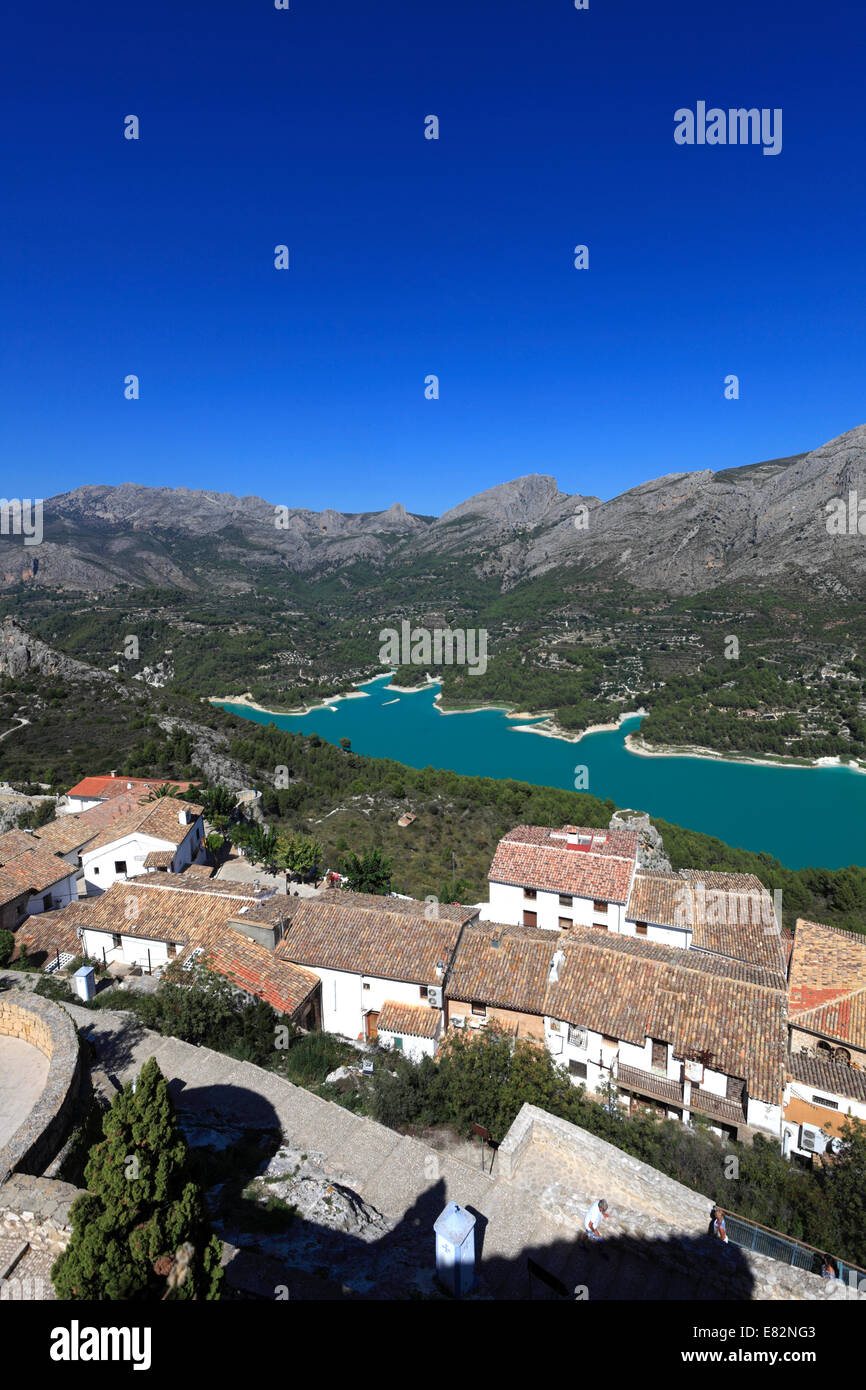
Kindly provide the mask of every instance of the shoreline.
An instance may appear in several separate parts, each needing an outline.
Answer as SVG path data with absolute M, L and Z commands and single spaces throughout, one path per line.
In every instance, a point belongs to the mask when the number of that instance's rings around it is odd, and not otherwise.
M 230 704 L 244 707 L 277 717 L 286 716 L 304 716 L 319 711 L 327 711 L 338 701 L 370 697 L 363 690 L 357 689 L 352 691 L 328 697 L 318 704 L 299 708 L 276 710 L 265 707 L 253 701 L 249 692 L 239 696 L 217 697 L 204 697 L 207 703 L 219 705 Z
M 842 762 L 838 755 L 828 755 L 809 760 L 799 760 L 755 756 L 747 754 L 732 756 L 698 745 L 650 745 L 643 741 L 639 732 L 625 734 L 624 745 L 628 753 L 644 757 L 675 757 L 708 759 L 733 764 L 802 769 L 841 768 L 845 770 L 866 774 L 866 762 Z M 538 723 L 513 725 L 511 731 L 529 733 L 570 743 L 578 743 L 584 738 L 597 733 L 617 731 L 627 719 L 646 716 L 647 711 L 642 708 L 621 713 L 615 721 L 590 725 L 575 734 L 557 725 L 552 711 L 540 712 L 534 715 L 523 711 L 513 711 L 510 706 L 489 704 L 465 709 L 443 709 L 441 705 L 442 689 L 434 698 L 433 706 L 442 716 L 497 711 L 502 712 L 510 719 L 534 719 Z M 272 710 L 253 701 L 249 692 L 237 697 L 205 697 L 208 703 L 237 705 L 277 717 L 282 715 L 303 717 L 318 711 L 327 711 L 340 701 L 370 697 L 362 687 L 326 699 L 318 704 L 290 710 Z M 411 687 L 401 687 L 390 682 L 383 688 L 400 694 L 417 694 L 442 683 L 428 676 L 423 684 Z M 382 677 L 372 677 L 362 684 L 370 684 Z
M 791 759 L 761 757 L 745 754 L 732 756 L 698 745 L 650 745 L 641 740 L 640 734 L 628 733 L 624 741 L 627 751 L 636 755 L 650 757 L 687 757 L 708 759 L 733 764 L 751 765 L 808 770 L 826 768 L 837 768 L 866 774 L 866 766 L 858 762 L 843 762 L 838 755 L 820 757 L 816 759 L 795 761 Z

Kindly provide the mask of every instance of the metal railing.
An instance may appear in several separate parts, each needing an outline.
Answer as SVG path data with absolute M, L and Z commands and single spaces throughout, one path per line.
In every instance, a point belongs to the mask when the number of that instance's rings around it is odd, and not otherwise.
M 807 1244 L 725 1210 L 724 1216 L 726 1230 L 730 1243 L 756 1252 L 778 1261 L 820 1276 L 825 1252 Z M 866 1280 L 866 1270 L 830 1254 L 830 1259 L 836 1270 L 838 1278 L 846 1284 L 857 1289 L 861 1280 Z

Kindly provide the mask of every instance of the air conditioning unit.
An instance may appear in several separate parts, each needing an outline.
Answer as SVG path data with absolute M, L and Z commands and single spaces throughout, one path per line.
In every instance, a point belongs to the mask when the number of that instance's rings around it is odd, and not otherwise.
M 819 1128 L 804 1123 L 800 1128 L 800 1137 L 799 1148 L 810 1153 L 821 1154 L 827 1149 L 827 1137 Z
M 456 1028 L 464 1028 L 466 1024 L 466 1017 L 462 1015 L 452 1016 L 450 1020 L 451 1025 Z
M 443 991 L 441 986 L 428 986 L 427 991 L 427 1002 L 433 1008 L 442 1009 Z

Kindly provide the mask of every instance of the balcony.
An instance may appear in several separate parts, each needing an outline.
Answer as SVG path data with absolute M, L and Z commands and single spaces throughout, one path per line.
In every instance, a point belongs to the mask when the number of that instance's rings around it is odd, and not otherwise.
M 694 1084 L 691 1089 L 690 1108 L 727 1122 L 740 1125 L 746 1122 L 746 1114 L 744 1104 L 712 1093 Z
M 626 1065 L 619 1063 L 615 1080 L 617 1084 L 627 1089 L 633 1089 L 658 1099 L 669 1101 L 681 1108 L 683 1104 L 683 1087 L 679 1082 L 668 1079 L 662 1074 Z

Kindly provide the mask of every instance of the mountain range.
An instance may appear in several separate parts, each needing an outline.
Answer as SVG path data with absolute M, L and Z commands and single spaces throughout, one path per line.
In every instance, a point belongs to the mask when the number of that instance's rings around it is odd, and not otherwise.
M 274 504 L 256 496 L 132 484 L 83 486 L 44 501 L 42 545 L 25 547 L 11 536 L 0 539 L 0 586 L 29 585 L 99 594 L 121 584 L 195 591 L 205 584 L 217 592 L 253 590 L 264 571 L 276 579 L 281 569 L 312 580 L 346 571 L 360 562 L 383 572 L 451 556 L 470 561 L 480 578 L 495 579 L 503 590 L 563 567 L 589 582 L 621 579 L 639 588 L 686 596 L 722 587 L 754 587 L 785 580 L 832 591 L 842 602 L 860 595 L 866 585 L 866 541 L 857 529 L 857 499 L 866 499 L 866 425 L 861 425 L 810 452 L 715 472 L 708 470 L 667 474 L 603 502 L 596 494 L 563 494 L 553 477 L 535 473 L 489 488 L 436 517 L 413 514 L 398 503 L 381 512 L 345 513 L 330 509 L 319 512 Z M 853 523 L 832 529 L 828 509 L 847 507 L 853 493 Z

